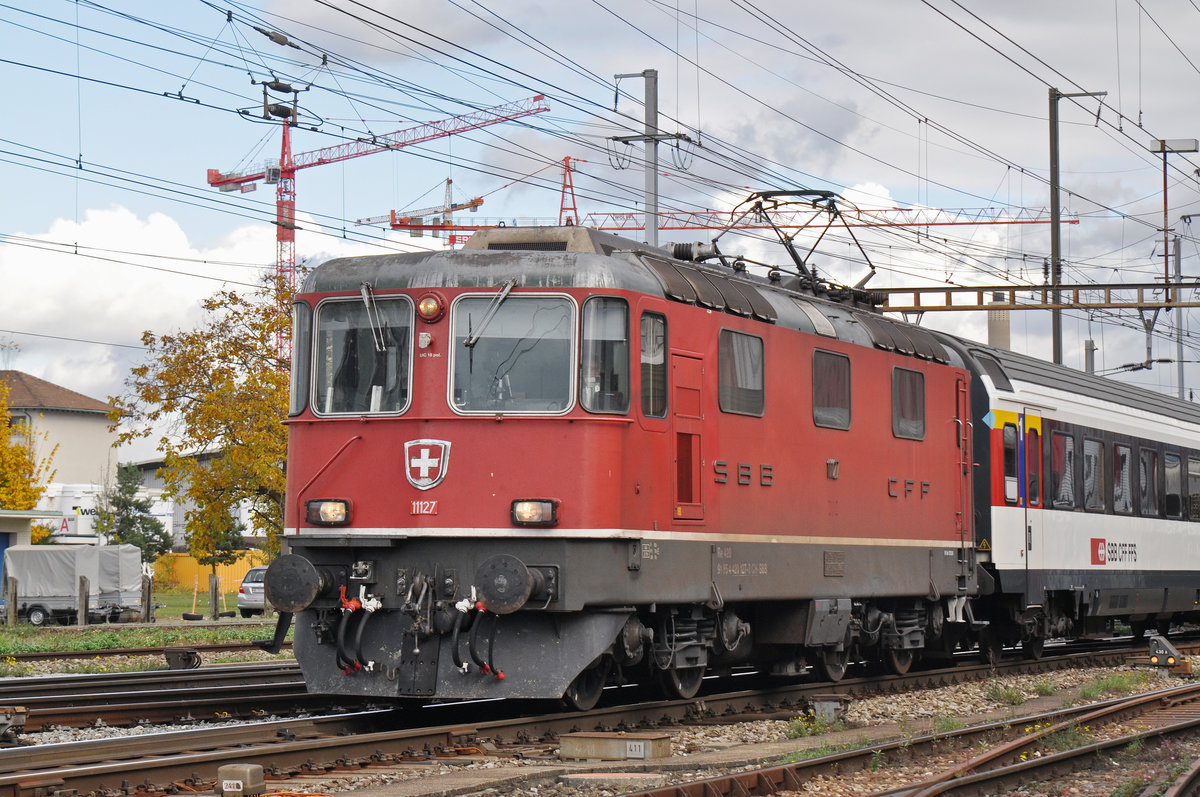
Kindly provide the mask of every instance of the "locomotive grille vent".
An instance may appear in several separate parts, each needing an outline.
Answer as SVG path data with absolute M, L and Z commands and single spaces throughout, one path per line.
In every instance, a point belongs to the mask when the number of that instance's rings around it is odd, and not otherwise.
M 546 251 L 567 251 L 567 241 L 528 241 L 526 242 L 501 242 L 489 243 L 487 247 L 490 250 Z

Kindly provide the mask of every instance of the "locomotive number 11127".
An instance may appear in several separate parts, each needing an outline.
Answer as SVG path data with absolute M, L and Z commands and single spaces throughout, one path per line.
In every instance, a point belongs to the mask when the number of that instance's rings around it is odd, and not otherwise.
M 437 515 L 439 501 L 435 500 L 412 500 L 410 515 Z

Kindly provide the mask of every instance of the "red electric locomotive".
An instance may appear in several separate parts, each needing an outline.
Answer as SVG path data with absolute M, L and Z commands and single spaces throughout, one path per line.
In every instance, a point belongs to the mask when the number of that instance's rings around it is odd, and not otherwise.
M 296 629 L 295 650 L 313 691 L 399 697 L 560 697 L 589 706 L 614 671 L 645 670 L 675 695 L 694 695 L 706 669 L 746 662 L 777 672 L 797 672 L 808 660 L 828 678 L 841 678 L 854 649 L 904 672 L 918 650 L 943 645 L 972 624 L 970 598 L 980 591 L 972 525 L 970 375 L 957 355 L 926 332 L 880 318 L 860 290 L 837 302 L 818 300 L 793 277 L 762 278 L 675 259 L 662 250 L 580 227 L 483 230 L 463 250 L 334 260 L 312 272 L 296 304 L 294 381 L 289 450 L 288 554 L 271 567 L 268 597 L 280 611 L 304 613 Z
M 285 554 L 267 571 L 266 596 L 282 614 L 277 641 L 296 612 L 295 651 L 311 691 L 392 698 L 559 698 L 589 708 L 613 678 L 656 678 L 669 696 L 694 696 L 705 673 L 747 663 L 767 672 L 841 678 L 851 661 L 866 659 L 904 673 L 918 655 L 947 654 L 965 641 L 997 656 L 1001 645 L 1023 641 L 1034 655 L 1048 634 L 1085 630 L 1120 618 L 1161 620 L 1192 607 L 1169 606 L 1152 615 L 1105 607 L 1114 590 L 1153 576 L 1127 563 L 1101 573 L 1054 559 L 1082 524 L 1066 512 L 1045 527 L 1062 530 L 1051 555 L 1016 556 L 1015 524 L 1039 504 L 1029 497 L 1053 471 L 1050 448 L 1027 449 L 1027 430 L 1061 421 L 1096 426 L 1120 417 L 1121 407 L 1098 405 L 1068 383 L 1051 399 L 1038 383 L 1061 379 L 1065 369 L 1029 367 L 1004 386 L 1005 367 L 1019 371 L 1028 361 L 881 317 L 867 292 L 818 282 L 793 250 L 794 272 L 755 276 L 710 246 L 699 263 L 694 245 L 668 251 L 581 227 L 492 229 L 477 233 L 462 250 L 330 260 L 310 274 L 296 302 Z M 1172 601 L 1197 579 L 1177 567 Z M 1171 440 L 1200 447 L 1200 423 Z M 1131 527 L 1108 535 L 1122 539 L 1146 531 Z M 1087 586 L 1093 577 L 1109 579 L 1093 596 Z

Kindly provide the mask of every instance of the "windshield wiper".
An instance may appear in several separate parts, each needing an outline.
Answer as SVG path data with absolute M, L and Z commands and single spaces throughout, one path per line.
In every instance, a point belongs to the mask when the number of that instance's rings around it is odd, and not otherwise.
M 484 316 L 481 320 L 477 329 L 469 336 L 464 345 L 469 348 L 473 348 L 480 338 L 485 329 L 511 291 L 517 285 L 517 278 L 512 278 L 505 283 L 491 301 Z
M 366 312 L 368 322 L 371 328 L 375 348 L 376 352 L 386 352 L 387 348 L 383 330 L 380 321 L 378 311 L 370 284 L 364 280 L 361 284 L 361 293 Z

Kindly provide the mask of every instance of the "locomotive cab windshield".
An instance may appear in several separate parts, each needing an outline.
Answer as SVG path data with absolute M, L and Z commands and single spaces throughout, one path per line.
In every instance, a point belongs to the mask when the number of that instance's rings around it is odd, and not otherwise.
M 412 304 L 407 297 L 381 297 L 374 301 L 371 314 L 361 299 L 324 301 L 316 311 L 314 409 L 319 414 L 399 413 L 407 407 L 410 391 L 410 339 L 413 320 Z
M 452 406 L 459 413 L 493 412 L 566 412 L 571 401 L 575 306 L 569 297 L 553 295 L 510 295 L 500 304 L 494 294 L 461 296 L 453 305 L 451 325 L 455 334 L 450 392 Z

